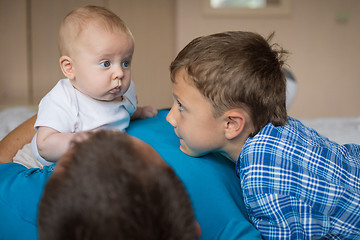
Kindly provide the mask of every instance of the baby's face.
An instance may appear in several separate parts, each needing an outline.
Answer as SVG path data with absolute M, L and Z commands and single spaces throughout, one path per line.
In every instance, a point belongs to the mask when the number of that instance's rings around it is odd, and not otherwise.
M 131 81 L 131 64 L 134 48 L 133 40 L 127 33 L 120 30 L 116 30 L 112 32 L 103 30 L 95 26 L 91 26 L 83 31 L 76 42 L 76 46 L 71 57 L 74 76 L 71 80 L 75 88 L 88 96 L 98 100 L 111 101 L 116 97 L 121 96 L 127 91 Z
M 174 103 L 166 119 L 174 128 L 176 134 L 180 140 L 180 150 L 191 156 L 198 156 L 215 151 L 223 151 L 225 138 L 224 137 L 224 122 L 222 118 L 223 117 L 215 118 L 213 114 L 213 108 L 210 103 L 190 81 L 188 75 L 183 68 L 178 70 L 175 76 L 175 82 L 173 85 L 173 89 Z

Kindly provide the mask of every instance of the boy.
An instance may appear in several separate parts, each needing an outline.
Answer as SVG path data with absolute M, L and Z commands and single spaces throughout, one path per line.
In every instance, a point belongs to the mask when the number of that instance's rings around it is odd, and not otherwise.
M 320 135 L 300 122 L 286 115 L 286 84 L 282 69 L 286 52 L 277 45 L 269 43 L 273 35 L 266 40 L 258 34 L 240 31 L 219 33 L 194 39 L 180 52 L 170 66 L 173 87 L 174 103 L 167 117 L 167 121 L 171 124 L 180 140 L 180 150 L 191 156 L 198 156 L 213 152 L 221 153 L 236 163 L 236 171 L 242 186 L 245 203 L 250 219 L 265 239 L 317 239 L 323 237 L 327 239 L 354 239 L 360 237 L 360 146 L 353 144 L 341 146 Z
M 123 131 L 129 124 L 130 118 L 146 118 L 155 116 L 158 112 L 151 107 L 137 107 L 135 88 L 134 84 L 131 80 L 131 64 L 134 48 L 134 41 L 131 32 L 122 20 L 116 15 L 105 8 L 94 6 L 86 6 L 75 10 L 69 13 L 62 22 L 59 32 L 60 68 L 67 79 L 60 80 L 57 84 L 41 101 L 35 126 L 37 133 L 33 140 L 31 145 L 33 153 L 42 165 L 49 165 L 61 157 L 66 151 L 70 142 L 77 132 L 92 130 L 100 128 L 116 128 Z

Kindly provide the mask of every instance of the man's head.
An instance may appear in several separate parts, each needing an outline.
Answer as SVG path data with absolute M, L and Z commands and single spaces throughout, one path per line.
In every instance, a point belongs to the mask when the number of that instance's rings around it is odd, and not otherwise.
M 68 152 L 59 161 L 53 174 L 46 185 L 39 207 L 38 223 L 40 239 L 196 239 L 196 223 L 189 197 L 182 183 L 171 168 L 165 163 L 155 150 L 145 143 L 123 133 L 103 130 L 86 135 L 85 140 L 74 142 Z

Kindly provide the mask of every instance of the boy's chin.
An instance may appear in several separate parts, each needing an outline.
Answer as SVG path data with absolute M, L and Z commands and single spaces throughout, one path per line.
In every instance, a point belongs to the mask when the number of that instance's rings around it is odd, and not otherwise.
M 181 145 L 180 146 L 180 150 L 187 155 L 193 157 L 200 157 L 207 154 L 208 153 L 202 153 L 196 152 L 192 150 L 185 146 Z

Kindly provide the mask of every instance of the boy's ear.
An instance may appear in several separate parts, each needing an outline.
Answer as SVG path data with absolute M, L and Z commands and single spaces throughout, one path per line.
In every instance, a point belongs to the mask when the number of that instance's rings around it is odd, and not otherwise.
M 229 140 L 230 140 L 240 135 L 244 129 L 246 121 L 246 116 L 243 112 L 236 109 L 232 110 L 231 110 L 225 113 L 225 137 Z
M 73 80 L 75 76 L 73 66 L 72 59 L 70 57 L 66 56 L 61 56 L 59 60 L 61 69 L 63 73 L 68 79 Z

